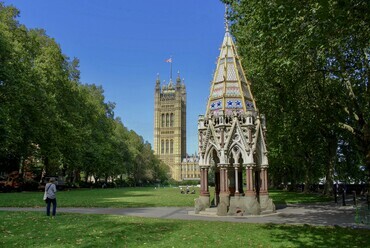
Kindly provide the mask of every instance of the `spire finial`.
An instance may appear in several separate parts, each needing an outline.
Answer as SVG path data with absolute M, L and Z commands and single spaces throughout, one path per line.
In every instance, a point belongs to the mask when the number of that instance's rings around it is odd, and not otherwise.
M 177 76 L 176 80 L 177 84 L 180 84 L 181 82 L 180 73 L 179 69 L 177 72 Z
M 229 27 L 228 12 L 228 4 L 225 3 L 225 12 L 224 16 L 225 22 L 225 31 L 228 32 L 229 32 Z

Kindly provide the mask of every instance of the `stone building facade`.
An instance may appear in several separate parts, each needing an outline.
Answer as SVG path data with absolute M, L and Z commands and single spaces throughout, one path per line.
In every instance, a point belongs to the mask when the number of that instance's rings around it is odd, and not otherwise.
M 181 181 L 183 178 L 181 163 L 186 156 L 186 88 L 183 80 L 180 79 L 180 74 L 178 73 L 175 84 L 170 77 L 169 83 L 161 85 L 160 79 L 158 74 L 155 86 L 154 123 L 154 153 L 165 163 L 169 166 L 171 175 L 174 180 Z
M 181 176 L 182 180 L 200 180 L 199 160 L 199 157 L 196 155 L 192 155 L 184 158 L 183 159 L 181 165 Z

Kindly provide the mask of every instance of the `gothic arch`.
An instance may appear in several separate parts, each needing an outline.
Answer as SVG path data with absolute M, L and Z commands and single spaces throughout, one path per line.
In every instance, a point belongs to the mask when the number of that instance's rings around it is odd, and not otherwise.
M 219 156 L 218 152 L 217 152 L 218 150 L 216 146 L 212 144 L 209 144 L 206 150 L 204 157 L 205 165 L 210 165 L 211 163 L 211 161 L 214 155 L 214 151 L 213 153 L 214 150 L 217 155 L 218 159 L 220 159 Z

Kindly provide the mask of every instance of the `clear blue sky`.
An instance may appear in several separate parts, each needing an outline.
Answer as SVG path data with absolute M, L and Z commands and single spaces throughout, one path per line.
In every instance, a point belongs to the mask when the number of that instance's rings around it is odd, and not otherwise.
M 19 22 L 30 28 L 40 28 L 45 29 L 47 34 L 59 43 L 64 54 L 71 58 L 76 57 L 80 59 L 81 82 L 102 85 L 106 101 L 116 102 L 115 115 L 121 117 L 124 125 L 136 132 L 149 142 L 153 142 L 154 88 L 157 72 L 162 80 L 169 81 L 169 64 L 164 62 L 171 54 L 173 58 L 173 76 L 179 70 L 187 89 L 187 152 L 191 154 L 197 151 L 197 120 L 199 114 L 204 114 L 215 64 L 224 33 L 224 5 L 218 0 L 37 0 L 5 0 L 5 5 L 12 5 L 20 10 Z

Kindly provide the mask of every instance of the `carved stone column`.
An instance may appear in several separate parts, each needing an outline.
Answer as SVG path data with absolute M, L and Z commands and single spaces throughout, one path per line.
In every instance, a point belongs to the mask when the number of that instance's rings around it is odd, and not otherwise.
M 253 169 L 252 165 L 247 165 L 246 168 L 246 186 L 247 184 L 246 191 L 246 196 L 255 196 L 255 191 L 253 189 Z
M 260 189 L 260 194 L 263 195 L 267 194 L 267 168 L 263 167 L 262 166 L 260 173 L 261 182 Z
M 239 165 L 234 165 L 235 171 L 235 196 L 239 196 L 240 195 L 239 190 L 239 177 L 238 179 L 239 171 Z
M 229 194 L 229 190 L 228 175 L 228 170 L 227 168 L 228 164 L 219 164 L 220 172 L 220 194 Z
M 201 174 L 200 172 L 201 180 L 201 190 L 200 195 L 203 196 L 209 196 L 208 183 L 208 166 L 203 166 L 199 169 L 201 169 Z
M 246 181 L 247 187 L 246 189 L 244 210 L 246 214 L 257 215 L 259 215 L 261 211 L 260 206 L 258 202 L 256 196 L 256 192 L 254 191 L 254 187 L 253 178 L 254 174 L 253 167 L 254 169 L 254 164 L 246 164 Z
M 264 213 L 268 213 L 275 212 L 275 206 L 272 200 L 272 199 L 269 198 L 268 191 L 268 183 L 267 172 L 267 168 L 268 167 L 265 166 L 261 167 L 261 187 L 260 198 L 260 203 L 261 211 Z
M 228 175 L 228 164 L 219 164 L 220 172 L 220 201 L 217 208 L 217 215 L 222 216 L 226 216 L 228 211 L 228 208 L 230 203 L 229 194 Z
M 199 198 L 196 198 L 195 201 L 195 207 L 194 211 L 197 215 L 200 211 L 206 210 L 205 209 L 210 207 L 210 195 L 208 189 L 208 170 L 209 166 L 205 165 L 202 166 L 200 166 L 201 187 L 200 191 L 201 190 Z

